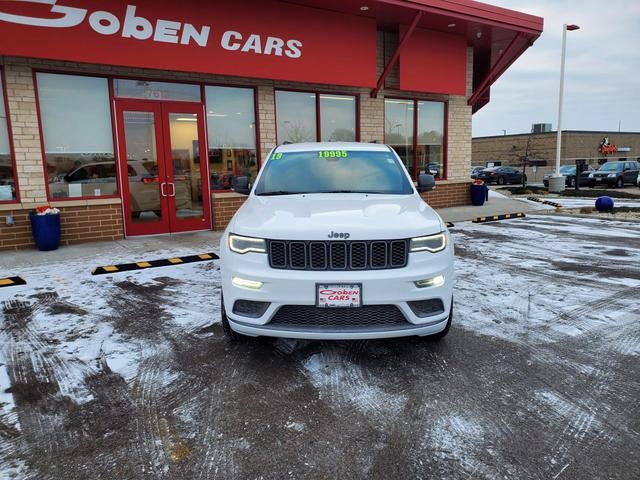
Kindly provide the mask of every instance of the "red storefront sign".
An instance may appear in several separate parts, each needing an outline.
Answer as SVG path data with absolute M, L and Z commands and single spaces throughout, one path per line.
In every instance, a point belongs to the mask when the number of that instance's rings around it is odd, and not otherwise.
M 400 90 L 447 94 L 466 95 L 467 42 L 465 37 L 436 31 L 421 29 L 416 29 L 409 38 L 400 56 Z M 406 32 L 406 28 L 401 29 L 402 33 Z
M 281 2 L 256 0 L 211 1 L 184 0 L 177 2 L 165 2 L 150 0 L 9 0 L 0 0 L 0 55 L 18 56 L 134 67 L 354 86 L 374 87 L 376 83 L 376 19 L 348 15 Z

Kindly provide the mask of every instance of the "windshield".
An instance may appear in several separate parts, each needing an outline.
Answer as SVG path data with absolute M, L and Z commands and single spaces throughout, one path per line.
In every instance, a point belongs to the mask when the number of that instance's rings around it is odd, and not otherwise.
M 575 168 L 577 167 L 571 166 L 562 166 L 560 169 L 560 173 L 565 174 L 571 174 L 575 173 Z
M 395 155 L 390 151 L 364 151 L 325 150 L 321 151 L 289 152 L 274 152 L 265 166 L 255 190 L 255 195 L 280 195 L 310 193 L 371 193 L 408 195 L 413 193 L 413 188 Z
M 622 170 L 623 164 L 619 163 L 605 163 L 605 164 L 601 166 L 599 170 L 602 171 L 618 171 Z

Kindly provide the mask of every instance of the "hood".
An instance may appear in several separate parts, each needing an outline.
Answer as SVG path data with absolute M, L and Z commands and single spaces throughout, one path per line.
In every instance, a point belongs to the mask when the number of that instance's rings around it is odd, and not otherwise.
M 230 232 L 254 237 L 272 239 L 316 240 L 330 240 L 329 235 L 333 232 L 339 234 L 349 233 L 348 240 L 399 239 L 439 233 L 445 229 L 444 225 L 438 214 L 432 209 L 417 195 L 332 194 L 307 194 L 264 197 L 252 195 L 238 211 L 229 227 Z

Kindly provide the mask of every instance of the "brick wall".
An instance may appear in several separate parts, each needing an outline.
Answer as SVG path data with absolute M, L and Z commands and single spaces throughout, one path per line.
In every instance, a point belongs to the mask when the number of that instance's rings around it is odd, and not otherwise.
M 444 208 L 469 205 L 471 203 L 470 186 L 470 182 L 460 183 L 437 184 L 435 191 L 420 194 L 422 197 L 432 208 Z
M 119 203 L 114 205 L 92 205 L 59 207 L 61 211 L 61 245 L 68 245 L 86 242 L 116 240 L 123 238 L 122 214 Z M 1 211 L 2 216 L 11 215 L 14 219 L 14 226 L 0 225 L 0 250 L 11 250 L 23 248 L 36 248 L 33 241 L 29 216 L 29 210 L 18 209 Z
M 212 196 L 213 226 L 214 230 L 219 231 L 223 231 L 235 213 L 243 204 L 247 197 L 236 193 L 214 193 Z
M 521 158 L 525 153 L 529 143 L 529 159 L 546 160 L 548 166 L 555 163 L 557 131 L 540 134 L 524 134 L 473 138 L 472 140 L 473 160 L 473 165 L 484 165 L 488 162 L 500 161 L 505 165 L 521 165 Z M 608 155 L 608 158 L 626 158 L 630 160 L 640 158 L 640 133 L 598 132 L 564 131 L 562 135 L 561 158 L 561 163 L 572 164 L 576 158 L 590 159 L 589 163 L 597 166 L 597 159 L 605 157 L 597 150 L 604 137 L 609 137 L 610 143 L 631 148 L 631 152 L 624 152 Z

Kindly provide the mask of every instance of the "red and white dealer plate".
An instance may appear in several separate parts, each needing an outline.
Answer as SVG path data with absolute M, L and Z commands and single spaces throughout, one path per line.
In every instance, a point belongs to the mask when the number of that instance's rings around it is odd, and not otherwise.
M 317 284 L 316 304 L 318 307 L 339 308 L 353 308 L 362 306 L 362 297 L 361 299 L 362 288 L 361 284 Z

